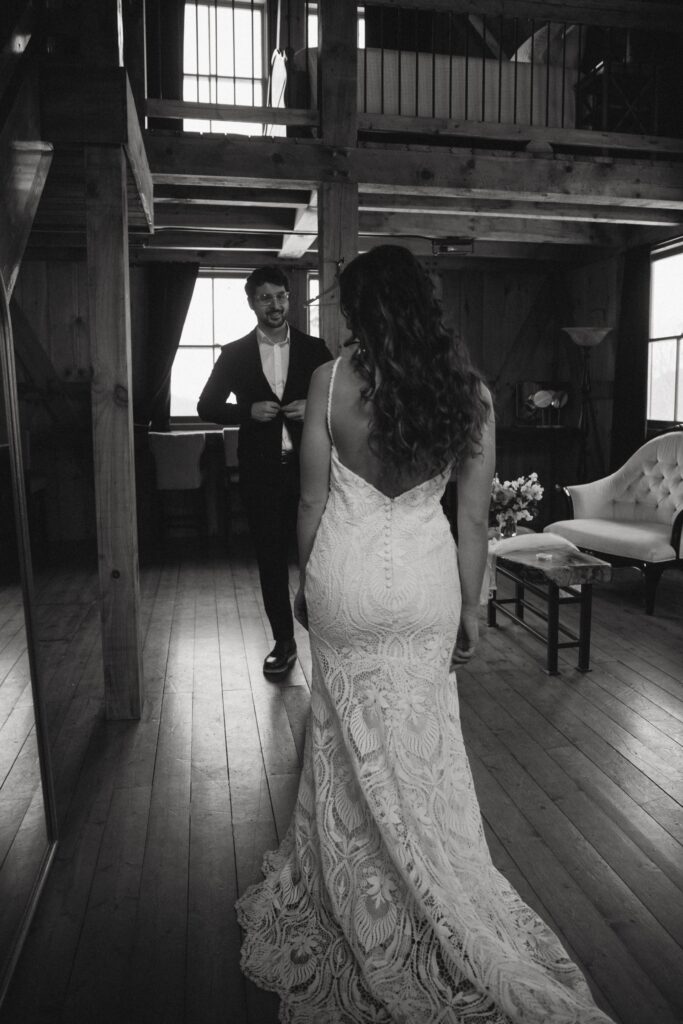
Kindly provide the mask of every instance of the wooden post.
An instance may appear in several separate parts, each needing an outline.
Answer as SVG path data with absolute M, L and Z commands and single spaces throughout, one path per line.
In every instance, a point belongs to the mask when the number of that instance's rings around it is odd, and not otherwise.
M 123 23 L 122 0 L 90 0 L 82 5 L 79 18 L 82 53 L 87 64 L 105 67 L 123 66 Z
M 344 266 L 358 254 L 358 190 L 356 185 L 351 183 L 329 184 L 324 182 L 319 189 L 319 238 L 318 247 L 319 253 L 320 301 L 320 333 L 333 355 L 337 354 L 348 333 L 339 308 L 338 277 Z
M 355 0 L 336 0 L 336 3 L 319 4 L 319 64 L 321 80 L 318 92 L 323 143 L 329 145 L 338 156 L 341 166 L 334 171 L 336 180 L 321 183 L 318 200 L 320 303 L 320 320 L 321 334 L 333 354 L 337 353 L 347 333 L 339 310 L 338 277 L 343 267 L 358 253 L 358 184 L 346 180 L 347 172 L 343 165 L 345 149 L 355 147 L 357 142 L 357 12 Z
M 95 491 L 97 514 L 101 616 L 106 712 L 109 719 L 139 718 L 143 699 L 143 679 L 139 624 L 139 591 L 132 410 L 129 398 L 132 389 L 130 325 L 126 173 L 125 153 L 121 146 L 85 148 L 87 255 L 91 358 L 93 371 L 92 398 Z

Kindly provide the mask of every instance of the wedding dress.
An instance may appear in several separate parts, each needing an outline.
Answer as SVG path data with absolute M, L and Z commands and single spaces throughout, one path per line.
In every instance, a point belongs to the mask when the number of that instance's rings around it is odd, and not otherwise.
M 311 705 L 300 786 L 292 822 L 280 849 L 265 856 L 263 881 L 247 891 L 236 907 L 245 932 L 241 963 L 248 978 L 281 996 L 280 1019 L 287 1024 L 589 1024 L 606 1024 L 610 1020 L 596 1007 L 579 968 L 571 961 L 557 938 L 492 865 L 461 732 L 455 677 L 448 674 L 460 609 L 456 550 L 440 502 L 448 476 L 447 471 L 391 499 L 344 465 L 332 445 L 329 496 L 306 571 L 306 595 L 313 666 Z

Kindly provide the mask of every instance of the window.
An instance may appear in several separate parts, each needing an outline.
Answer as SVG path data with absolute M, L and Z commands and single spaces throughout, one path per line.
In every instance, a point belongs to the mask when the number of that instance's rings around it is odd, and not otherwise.
M 248 333 L 254 327 L 254 315 L 247 303 L 244 288 L 246 276 L 226 275 L 202 275 L 197 279 L 182 334 L 178 351 L 174 359 L 171 381 L 171 418 L 197 418 L 197 401 L 223 345 Z M 234 402 L 234 394 L 228 400 Z
M 318 43 L 318 2 L 308 2 L 306 5 L 306 38 L 308 47 L 317 47 Z M 365 14 L 364 7 L 359 7 L 357 12 L 358 22 L 358 31 L 357 36 L 359 49 L 365 49 Z
M 319 279 L 317 275 L 309 274 L 307 278 L 307 331 L 311 336 L 320 337 L 320 317 L 319 294 Z
M 211 0 L 211 2 L 189 2 L 185 4 L 184 31 L 183 100 L 195 102 L 260 106 L 264 103 L 265 62 L 264 55 L 265 8 L 263 0 L 231 0 Z M 220 120 L 202 120 L 184 119 L 183 126 L 185 130 L 221 133 L 248 134 L 260 133 L 262 129 L 258 125 Z
M 647 419 L 655 421 L 674 422 L 683 420 L 683 355 L 682 351 L 683 327 L 683 294 L 680 287 L 683 277 L 683 251 L 653 259 L 651 273 L 650 331 L 649 352 Z

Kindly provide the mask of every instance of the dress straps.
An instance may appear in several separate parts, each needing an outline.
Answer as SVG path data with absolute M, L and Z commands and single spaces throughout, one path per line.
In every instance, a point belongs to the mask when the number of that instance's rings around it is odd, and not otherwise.
M 327 411 L 326 415 L 328 432 L 331 440 L 333 440 L 332 436 L 331 419 L 331 411 L 333 387 L 336 373 L 338 366 L 341 361 L 341 357 L 337 357 L 334 362 L 331 373 L 328 388 L 327 407 Z

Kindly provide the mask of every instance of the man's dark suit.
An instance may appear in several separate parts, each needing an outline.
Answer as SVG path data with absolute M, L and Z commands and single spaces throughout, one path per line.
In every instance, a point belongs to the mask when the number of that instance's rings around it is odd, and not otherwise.
M 289 596 L 288 551 L 295 528 L 299 489 L 298 456 L 303 424 L 280 415 L 267 422 L 258 422 L 251 417 L 252 403 L 272 400 L 283 406 L 298 399 L 306 399 L 313 370 L 332 358 L 323 341 L 303 333 L 290 326 L 289 366 L 284 390 L 281 400 L 274 394 L 263 372 L 255 329 L 243 338 L 224 346 L 198 401 L 198 414 L 204 421 L 239 426 L 238 453 L 241 491 L 257 556 L 264 604 L 276 641 L 293 637 L 293 621 Z M 282 460 L 282 427 L 284 419 L 294 448 L 291 459 Z M 226 403 L 230 393 L 235 393 L 236 404 Z

